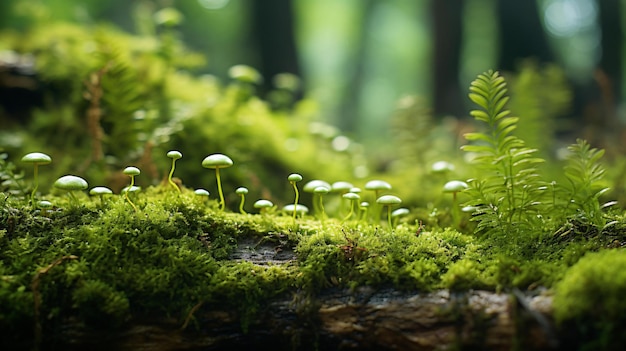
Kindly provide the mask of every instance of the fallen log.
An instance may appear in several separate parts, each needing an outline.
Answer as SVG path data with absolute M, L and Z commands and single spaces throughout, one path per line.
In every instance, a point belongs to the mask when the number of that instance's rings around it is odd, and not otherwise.
M 160 351 L 183 350 L 389 350 L 447 350 L 452 349 L 475 350 L 556 350 L 559 345 L 550 320 L 551 297 L 543 294 L 499 293 L 485 291 L 451 292 L 445 290 L 428 293 L 411 294 L 393 291 L 362 288 L 355 292 L 337 291 L 327 292 L 316 297 L 297 295 L 270 304 L 243 328 L 241 318 L 236 312 L 222 310 L 214 306 L 202 306 L 191 316 L 192 322 L 184 329 L 178 320 L 157 320 L 137 322 L 120 332 L 107 332 L 91 330 L 79 325 L 69 325 L 63 328 L 62 347 L 69 350 L 145 350 Z

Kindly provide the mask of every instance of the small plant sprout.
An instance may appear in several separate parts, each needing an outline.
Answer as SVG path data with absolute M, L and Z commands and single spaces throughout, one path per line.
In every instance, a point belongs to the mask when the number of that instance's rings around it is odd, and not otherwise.
M 318 203 L 319 201 L 320 218 L 324 219 L 326 216 L 323 204 L 323 195 L 329 193 L 330 189 L 324 186 L 319 186 L 314 189 L 314 194 L 317 198 Z
M 400 217 L 406 216 L 410 211 L 406 208 L 399 208 L 393 211 L 392 210 L 391 216 L 393 221 L 394 227 L 397 226 L 397 223 Z
M 135 176 L 139 175 L 140 174 L 140 170 L 138 168 L 130 166 L 131 167 L 126 167 L 123 171 L 123 173 L 131 177 L 131 182 L 129 186 L 126 189 L 125 193 L 125 197 L 128 202 L 133 208 L 135 211 L 139 211 L 135 205 L 130 199 L 129 195 L 128 195 L 133 189 Z
M 218 191 L 220 199 L 220 209 L 222 212 L 225 208 L 225 202 L 221 184 L 220 174 L 219 169 L 224 168 L 230 167 L 233 165 L 233 161 L 227 156 L 222 154 L 213 154 L 206 157 L 202 162 L 202 166 L 205 168 L 210 168 L 215 169 L 216 175 L 216 179 L 218 187 Z
M 354 212 L 355 203 L 356 204 L 358 204 L 358 200 L 360 199 L 360 195 L 357 194 L 357 193 L 349 192 L 342 195 L 342 198 L 345 199 L 349 200 L 349 212 L 347 216 L 342 220 L 345 221 L 351 218 Z
M 102 186 L 98 186 L 93 188 L 88 193 L 93 196 L 98 196 L 100 199 L 100 205 L 102 206 L 104 205 L 104 201 L 103 197 L 108 195 L 112 195 L 114 193 L 113 192 L 110 188 Z
M 54 186 L 56 188 L 67 191 L 71 199 L 72 204 L 78 208 L 78 201 L 72 191 L 79 191 L 87 189 L 88 185 L 87 181 L 80 177 L 71 175 L 67 175 L 62 177 L 61 177 L 55 181 Z
M 468 184 L 462 181 L 457 180 L 453 180 L 446 183 L 443 188 L 443 192 L 448 193 L 453 193 L 452 208 L 452 216 L 454 227 L 458 228 L 460 224 L 460 215 L 458 206 L 457 201 L 457 193 L 464 190 L 468 188 Z
M 21 161 L 27 163 L 33 164 L 34 170 L 33 175 L 34 187 L 31 194 L 31 204 L 34 208 L 35 205 L 34 198 L 35 198 L 35 194 L 38 188 L 38 166 L 48 164 L 52 162 L 51 157 L 43 153 L 37 152 L 32 152 L 34 153 L 29 153 L 22 157 Z
M 253 206 L 259 210 L 261 214 L 265 214 L 268 210 L 274 206 L 274 205 L 271 201 L 263 199 L 260 199 L 255 202 Z M 295 205 L 294 208 L 294 213 L 296 213 L 295 209 Z
M 294 189 L 295 195 L 294 205 L 297 205 L 299 200 L 299 192 L 296 183 L 302 180 L 303 179 L 301 175 L 296 173 L 295 173 L 288 175 L 288 180 L 292 185 Z M 296 215 L 296 206 L 294 206 L 293 218 L 295 221 Z
M 174 150 L 167 152 L 167 157 L 171 158 L 172 162 L 171 169 L 168 176 L 168 182 L 180 193 L 181 191 L 179 186 L 172 179 L 175 168 L 175 164 L 176 160 L 182 158 L 182 153 L 178 151 Z
M 400 198 L 396 196 L 392 195 L 383 195 L 376 200 L 377 203 L 383 206 L 387 206 L 387 214 L 388 224 L 391 231 L 393 229 L 391 219 L 391 206 L 399 204 L 402 202 Z
M 294 207 L 296 212 L 296 213 L 302 216 L 308 213 L 309 211 L 308 207 L 304 205 L 300 204 L 296 205 L 292 204 L 288 204 L 283 207 L 282 211 L 290 214 L 294 212 Z
M 246 214 L 245 210 L 244 209 L 245 200 L 245 196 L 248 192 L 248 189 L 244 187 L 240 187 L 236 189 L 235 193 L 241 197 L 239 208 L 241 214 Z

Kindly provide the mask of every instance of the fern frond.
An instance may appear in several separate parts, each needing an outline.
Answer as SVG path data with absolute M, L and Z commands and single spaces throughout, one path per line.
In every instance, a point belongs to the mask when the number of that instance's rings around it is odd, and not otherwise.
M 509 232 L 514 228 L 518 231 L 535 224 L 543 192 L 539 190 L 545 185 L 538 175 L 536 165 L 545 161 L 534 156 L 537 150 L 525 147 L 525 142 L 513 134 L 520 118 L 510 116 L 510 111 L 505 107 L 508 101 L 506 81 L 497 72 L 489 71 L 481 75 L 471 84 L 469 97 L 480 108 L 470 112 L 475 119 L 486 124 L 486 131 L 465 134 L 467 140 L 474 143 L 462 147 L 463 151 L 477 153 L 472 162 L 483 170 L 485 177 L 473 183 L 467 191 L 476 201 L 470 205 L 477 206 L 481 215 L 475 217 L 479 224 L 478 228 L 491 233 L 487 228 L 493 225 L 498 225 L 494 230 Z
M 570 186 L 568 189 L 570 195 L 569 204 L 573 204 L 576 210 L 596 225 L 603 226 L 604 222 L 599 201 L 599 197 L 609 189 L 604 186 L 603 181 L 605 170 L 600 163 L 600 160 L 604 154 L 604 150 L 593 148 L 584 140 L 577 139 L 577 142 L 568 147 L 570 154 L 567 159 L 567 164 L 564 169 Z

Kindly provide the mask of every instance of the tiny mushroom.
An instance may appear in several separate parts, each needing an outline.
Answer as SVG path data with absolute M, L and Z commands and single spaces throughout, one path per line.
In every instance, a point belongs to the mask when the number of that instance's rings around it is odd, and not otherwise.
M 410 213 L 409 209 L 405 208 L 399 208 L 395 210 L 391 213 L 391 216 L 394 221 L 395 221 L 394 226 L 397 225 L 397 220 L 401 217 L 405 216 Z
M 468 188 L 468 184 L 465 182 L 457 180 L 453 180 L 446 183 L 443 188 L 443 192 L 449 193 L 453 193 L 453 199 L 456 203 L 456 194 L 459 192 L 464 190 Z
M 166 153 L 167 157 L 172 159 L 172 163 L 170 172 L 168 176 L 168 181 L 180 194 L 180 189 L 178 185 L 172 179 L 175 168 L 175 164 L 176 160 L 182 158 L 182 153 L 178 151 L 174 150 L 172 150 Z
M 338 181 L 331 184 L 331 191 L 335 193 L 337 193 L 341 196 L 349 192 L 354 186 L 354 185 L 348 182 L 344 181 Z M 339 209 L 341 214 L 345 206 L 345 202 L 343 197 L 341 197 L 340 201 L 340 205 Z
M 344 221 L 349 219 L 352 215 L 354 212 L 354 206 L 360 198 L 361 197 L 357 193 L 349 192 L 342 195 L 342 198 L 350 201 L 350 207 L 348 215 L 344 218 Z
M 68 175 L 58 178 L 53 185 L 57 188 L 67 191 L 73 202 L 77 207 L 78 201 L 72 192 L 77 191 L 88 189 L 88 185 L 87 181 L 80 177 L 72 175 Z
M 45 215 L 49 214 L 50 213 L 53 206 L 53 205 L 50 201 L 44 200 L 42 200 L 37 203 L 37 205 L 40 209 L 41 208 L 42 213 Z
M 296 173 L 293 173 L 288 176 L 288 180 L 293 187 L 294 188 L 295 196 L 294 204 L 297 205 L 299 200 L 299 192 L 296 183 L 302 180 L 303 179 L 301 175 Z M 296 208 L 294 205 L 293 219 L 295 220 L 296 216 Z
M 131 178 L 131 182 L 129 186 L 124 189 L 126 189 L 125 194 L 126 199 L 136 212 L 138 210 L 134 203 L 131 201 L 128 195 L 129 192 L 134 191 L 133 186 L 134 188 L 134 177 L 140 174 L 140 170 L 136 167 L 129 166 L 129 167 L 124 168 L 123 173 L 130 176 Z
M 34 198 L 36 191 L 38 187 L 38 165 L 43 165 L 51 163 L 52 160 L 51 157 L 46 154 L 38 152 L 32 152 L 34 153 L 29 153 L 22 157 L 21 161 L 27 163 L 33 164 L 34 170 L 33 176 L 34 182 L 34 187 L 31 194 L 31 205 L 34 206 Z
M 253 206 L 256 208 L 260 209 L 260 213 L 266 213 L 268 210 L 269 209 L 273 207 L 274 205 L 271 201 L 263 199 L 260 199 L 255 202 Z
M 365 185 L 365 189 L 374 191 L 376 199 L 380 198 L 379 197 L 379 192 L 382 190 L 391 190 L 392 186 L 387 182 L 382 180 L 370 180 L 372 181 L 368 181 Z
M 225 205 L 224 197 L 221 184 L 220 174 L 219 169 L 224 168 L 230 167 L 233 165 L 233 161 L 228 156 L 221 154 L 213 154 L 204 158 L 201 165 L 205 168 L 210 168 L 215 169 L 218 188 L 218 192 L 220 197 L 220 210 L 224 211 Z
M 387 206 L 388 209 L 387 214 L 388 222 L 390 229 L 392 229 L 391 216 L 391 206 L 394 205 L 400 204 L 402 202 L 400 198 L 396 196 L 392 195 L 383 195 L 376 200 L 377 203 L 384 206 Z
M 362 217 L 367 223 L 368 220 L 368 209 L 370 205 L 369 202 L 368 202 L 365 201 L 360 203 L 360 210 L 363 212 Z
M 330 189 L 324 186 L 319 186 L 314 189 L 314 196 L 318 197 L 320 214 L 321 218 L 325 218 L 326 215 L 325 212 L 323 204 L 323 195 L 329 193 Z
M 304 185 L 303 189 L 305 192 L 313 194 L 313 209 L 315 213 L 317 213 L 321 210 L 318 207 L 318 205 L 316 197 L 315 192 L 314 192 L 317 187 L 325 187 L 330 191 L 331 187 L 332 186 L 328 183 L 322 180 L 319 180 L 315 179 L 317 180 L 312 180 L 308 182 Z
M 304 206 L 306 205 L 299 204 L 295 206 L 293 205 L 295 204 L 288 204 L 284 206 L 282 210 L 287 213 L 292 213 L 294 210 L 294 206 L 296 212 L 301 215 L 307 214 L 309 211 L 308 207 Z
M 194 189 L 194 194 L 202 201 L 204 201 L 209 198 L 210 192 L 205 189 L 200 188 L 195 190 Z
M 113 191 L 109 188 L 104 186 L 99 186 L 92 188 L 89 192 L 90 195 L 95 196 L 99 196 L 100 200 L 100 204 L 103 205 L 103 197 L 106 195 L 112 195 Z
M 245 195 L 248 193 L 248 189 L 244 187 L 238 187 L 235 192 L 241 197 L 241 200 L 239 208 L 241 214 L 246 214 L 245 210 L 244 209 L 245 199 Z
M 431 167 L 431 171 L 432 173 L 443 174 L 453 171 L 455 169 L 454 165 L 446 161 L 436 161 Z
M 453 193 L 452 211 L 452 215 L 454 226 L 458 228 L 461 220 L 459 210 L 457 204 L 457 193 L 464 190 L 468 188 L 468 184 L 465 182 L 457 180 L 453 180 L 446 183 L 443 188 L 443 192 L 449 193 Z

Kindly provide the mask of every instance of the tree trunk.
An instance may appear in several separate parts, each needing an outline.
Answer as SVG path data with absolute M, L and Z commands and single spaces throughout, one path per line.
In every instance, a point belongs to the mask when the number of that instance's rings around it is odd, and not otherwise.
M 464 0 L 443 1 L 439 0 L 433 0 L 431 4 L 432 17 L 434 21 L 433 34 L 433 60 L 434 70 L 432 79 L 434 90 L 433 107 L 435 116 L 443 116 L 448 115 L 461 116 L 465 113 L 463 101 L 459 83 L 462 31 L 462 19 L 464 4 Z
M 498 61 L 498 69 L 512 71 L 516 69 L 518 64 L 521 59 L 531 58 L 535 59 L 539 62 L 549 62 L 553 60 L 553 54 L 548 43 L 546 35 L 541 22 L 539 9 L 535 0 L 516 1 L 504 0 L 498 0 L 497 4 L 498 10 L 498 21 L 500 40 L 500 53 Z
M 291 73 L 300 76 L 300 68 L 294 35 L 293 12 L 291 0 L 265 0 L 263 1 L 250 1 L 253 21 L 252 28 L 252 34 L 254 42 L 258 47 L 258 52 L 260 64 L 259 69 L 264 78 L 263 90 L 268 91 L 271 87 L 271 81 L 274 76 L 279 73 Z

